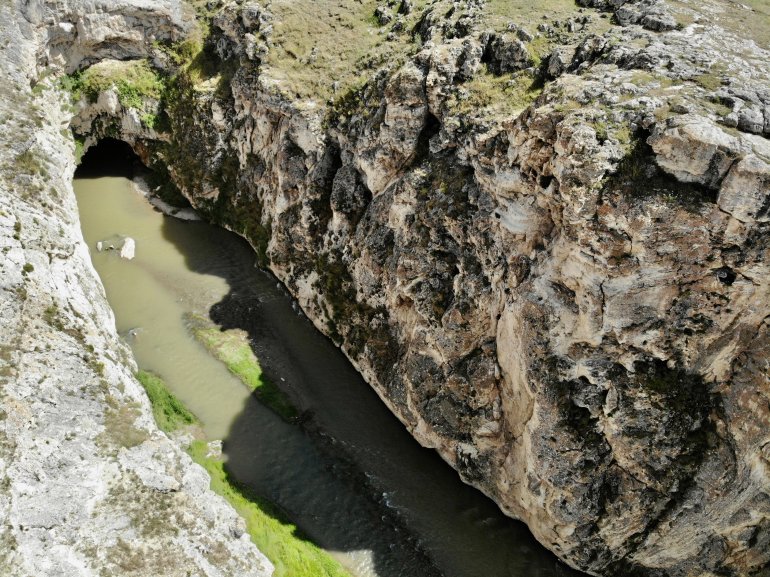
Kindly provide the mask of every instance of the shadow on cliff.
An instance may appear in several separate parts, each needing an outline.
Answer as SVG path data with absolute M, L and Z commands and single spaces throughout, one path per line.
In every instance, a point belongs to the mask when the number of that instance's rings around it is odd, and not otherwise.
M 256 257 L 250 246 L 238 236 L 210 225 L 165 218 L 163 236 L 179 250 L 191 271 L 224 279 L 229 287 L 227 295 L 209 309 L 210 319 L 225 329 L 244 329 L 265 373 L 288 394 L 303 416 L 299 423 L 286 423 L 251 396 L 224 439 L 228 475 L 238 483 L 275 504 L 311 540 L 329 551 L 362 552 L 356 556 L 357 573 L 385 577 L 477 577 L 516 577 L 577 576 L 536 542 L 524 525 L 503 515 L 495 504 L 478 491 L 462 483 L 457 474 L 434 451 L 420 447 L 336 347 L 303 316 L 275 278 L 255 267 Z
M 502 515 L 497 506 L 476 490 L 462 483 L 457 474 L 432 450 L 421 448 L 331 341 L 317 331 L 273 276 L 256 268 L 256 255 L 247 243 L 232 233 L 202 224 L 209 239 L 206 251 L 192 250 L 187 245 L 189 224 L 166 218 L 163 235 L 185 255 L 188 267 L 197 273 L 218 275 L 228 283 L 229 293 L 209 310 L 210 319 L 224 329 L 244 329 L 266 375 L 285 390 L 302 414 L 301 424 L 277 426 L 266 421 L 280 421 L 252 397 L 232 426 L 224 444 L 230 474 L 285 510 L 304 532 L 326 549 L 345 551 L 370 551 L 374 569 L 380 577 L 422 576 L 538 576 L 572 574 L 535 541 L 525 526 Z

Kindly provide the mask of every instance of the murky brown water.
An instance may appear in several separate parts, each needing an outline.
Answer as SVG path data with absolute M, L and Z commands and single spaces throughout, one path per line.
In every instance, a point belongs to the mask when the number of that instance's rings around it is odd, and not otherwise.
M 358 577 L 504 577 L 540 577 L 575 575 L 535 542 L 524 526 L 503 516 L 492 502 L 463 482 L 434 452 L 420 447 L 386 408 L 338 350 L 312 326 L 272 276 L 255 269 L 253 251 L 237 236 L 204 223 L 180 221 L 157 213 L 124 177 L 75 179 L 84 235 L 115 314 L 118 330 L 129 340 L 140 367 L 158 373 L 203 423 L 208 436 L 222 439 L 231 474 L 283 508 L 310 537 L 333 554 Z M 287 424 L 257 402 L 246 388 L 190 336 L 183 319 L 187 313 L 203 314 L 226 328 L 246 329 L 266 373 L 282 386 L 307 417 L 302 426 Z M 116 251 L 96 252 L 95 242 L 118 234 L 136 239 L 136 259 L 121 260 Z

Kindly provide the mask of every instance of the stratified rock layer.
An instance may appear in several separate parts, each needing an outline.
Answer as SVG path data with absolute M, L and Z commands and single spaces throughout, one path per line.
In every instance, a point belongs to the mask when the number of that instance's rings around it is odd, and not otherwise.
M 156 428 L 145 393 L 132 375 L 136 368 L 127 348 L 116 335 L 115 321 L 81 235 L 71 180 L 74 169 L 74 144 L 65 130 L 68 114 L 59 92 L 50 88 L 30 90 L 30 81 L 37 82 L 36 57 L 46 38 L 61 29 L 78 29 L 78 50 L 92 58 L 104 55 L 141 55 L 152 38 L 144 36 L 152 30 L 181 32 L 168 2 L 68 3 L 72 11 L 48 13 L 42 3 L 28 2 L 24 11 L 0 5 L 0 41 L 4 47 L 0 67 L 2 129 L 0 148 L 0 412 L 0 575 L 11 577 L 118 575 L 156 576 L 271 576 L 273 566 L 251 543 L 243 522 L 223 499 L 209 491 L 209 476 L 174 442 Z

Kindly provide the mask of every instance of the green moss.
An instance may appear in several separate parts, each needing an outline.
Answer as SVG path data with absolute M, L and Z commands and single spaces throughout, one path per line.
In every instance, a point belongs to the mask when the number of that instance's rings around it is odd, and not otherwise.
M 152 373 L 140 370 L 136 376 L 144 388 L 150 400 L 155 420 L 159 428 L 165 432 L 170 433 L 184 427 L 197 424 L 197 418 L 184 406 L 180 400 L 171 393 L 161 378 Z
M 85 144 L 84 140 L 79 138 L 75 138 L 74 143 L 75 141 L 75 156 L 76 164 L 80 164 L 81 161 L 84 154 L 84 144 Z
M 286 420 L 293 420 L 298 416 L 298 412 L 284 392 L 264 374 L 258 360 L 252 350 L 247 334 L 240 330 L 222 330 L 218 327 L 211 326 L 202 319 L 196 317 L 192 322 L 192 331 L 194 335 L 215 357 L 226 365 L 229 371 L 240 379 L 248 388 L 254 392 L 256 398 Z
M 194 441 L 189 450 L 192 458 L 206 470 L 211 478 L 211 489 L 226 499 L 246 522 L 248 532 L 253 542 L 270 560 L 275 566 L 275 577 L 350 577 L 349 573 L 327 553 L 301 535 L 297 528 L 286 520 L 285 516 L 272 504 L 256 495 L 233 479 L 227 471 L 224 463 L 206 455 L 208 451 L 205 441 Z
M 140 116 L 140 119 L 143 124 L 149 128 L 155 129 L 158 125 L 158 116 L 153 113 L 145 113 Z

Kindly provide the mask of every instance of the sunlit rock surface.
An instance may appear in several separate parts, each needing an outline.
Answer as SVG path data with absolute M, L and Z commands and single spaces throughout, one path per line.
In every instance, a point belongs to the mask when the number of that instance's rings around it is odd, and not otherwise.
M 53 89 L 31 90 L 40 73 L 36 63 L 43 46 L 64 64 L 78 59 L 142 54 L 150 39 L 145 34 L 181 33 L 169 16 L 180 9 L 173 2 L 26 2 L 23 10 L 8 2 L 0 6 L 0 41 L 4 47 L 0 66 L 0 110 L 4 125 L 0 140 L 0 430 L 0 574 L 10 577 L 105 575 L 180 576 L 194 575 L 267 577 L 273 566 L 251 543 L 243 522 L 223 499 L 209 491 L 209 476 L 174 442 L 156 428 L 145 393 L 132 375 L 136 368 L 125 345 L 118 339 L 112 314 L 82 238 L 71 181 L 74 168 L 74 145 L 66 130 L 69 104 Z M 65 32 L 74 35 L 65 49 L 62 40 L 52 49 L 52 38 Z
M 80 101 L 71 124 L 87 143 L 106 135 L 123 137 L 151 164 L 164 167 L 199 212 L 249 238 L 262 262 L 282 280 L 317 326 L 334 340 L 420 442 L 436 449 L 468 481 L 492 497 L 508 513 L 525 521 L 539 540 L 568 563 L 591 573 L 610 575 L 762 575 L 770 561 L 770 425 L 768 252 L 770 69 L 762 11 L 712 0 L 694 6 L 664 1 L 556 3 L 560 14 L 528 24 L 518 4 L 459 2 L 442 1 L 395 11 L 385 3 L 361 34 L 413 48 L 375 59 L 386 44 L 363 46 L 373 54 L 353 81 L 340 68 L 353 26 L 338 25 L 355 4 L 339 3 L 340 15 L 317 11 L 319 31 L 330 25 L 334 46 L 297 53 L 286 48 L 298 33 L 321 43 L 315 28 L 296 30 L 296 3 L 225 2 L 214 14 L 203 62 L 186 75 L 156 48 L 148 57 L 179 80 L 168 102 L 142 105 L 168 115 L 168 126 L 157 130 L 106 92 L 94 102 Z M 37 54 L 42 63 L 74 63 L 46 49 Z

